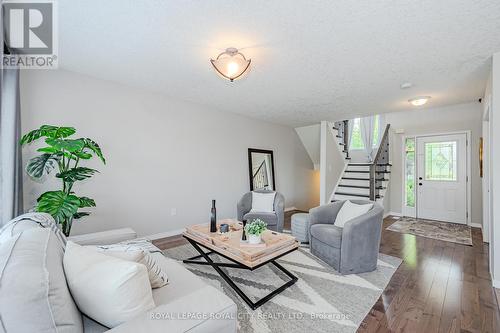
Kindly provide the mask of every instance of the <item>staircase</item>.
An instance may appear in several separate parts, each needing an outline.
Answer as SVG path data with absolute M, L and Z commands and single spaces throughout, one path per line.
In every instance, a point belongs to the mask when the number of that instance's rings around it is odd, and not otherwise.
M 390 174 L 389 151 L 389 139 L 388 137 L 390 125 L 387 125 L 384 132 L 379 148 L 372 163 L 348 163 L 346 168 L 332 196 L 331 201 L 346 200 L 362 200 L 381 201 L 387 189 Z M 348 121 L 335 122 L 334 129 L 337 130 L 337 137 L 341 146 L 347 147 L 346 135 L 349 135 L 348 130 Z M 348 150 L 344 148 L 344 153 L 346 154 L 346 158 L 350 160 Z

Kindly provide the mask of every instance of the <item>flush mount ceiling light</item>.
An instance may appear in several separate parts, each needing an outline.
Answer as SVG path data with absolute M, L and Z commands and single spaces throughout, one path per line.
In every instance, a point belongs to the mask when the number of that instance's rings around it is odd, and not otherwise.
M 408 100 L 408 102 L 414 106 L 421 106 L 427 103 L 428 101 L 431 97 L 429 96 L 419 96 Z
M 220 53 L 215 60 L 211 59 L 210 61 L 217 72 L 225 78 L 230 80 L 232 82 L 236 79 L 242 76 L 248 69 L 252 60 L 250 59 L 247 60 L 243 54 L 239 52 L 237 48 L 227 48 L 225 52 Z

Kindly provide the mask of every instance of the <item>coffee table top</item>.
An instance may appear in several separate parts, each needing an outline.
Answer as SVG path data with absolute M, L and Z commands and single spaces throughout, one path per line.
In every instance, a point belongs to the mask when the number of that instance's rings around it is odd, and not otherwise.
M 183 235 L 188 238 L 203 246 L 228 257 L 250 268 L 260 265 L 276 258 L 299 247 L 299 243 L 293 236 L 268 230 L 262 234 L 262 239 L 265 244 L 254 246 L 241 242 L 242 232 L 242 223 L 236 220 L 220 220 L 218 223 L 218 230 L 221 223 L 227 223 L 230 227 L 230 232 L 222 234 L 218 232 L 212 234 L 209 230 L 209 223 L 194 225 L 187 227 Z

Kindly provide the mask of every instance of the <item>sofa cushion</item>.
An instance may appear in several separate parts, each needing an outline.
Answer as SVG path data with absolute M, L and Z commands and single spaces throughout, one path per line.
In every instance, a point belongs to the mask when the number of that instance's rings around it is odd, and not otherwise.
M 334 225 L 326 224 L 313 224 L 310 229 L 311 236 L 320 241 L 333 247 L 337 248 L 341 248 L 342 238 L 342 234 L 343 228 L 338 227 Z
M 148 275 L 146 267 L 141 264 L 116 258 L 100 253 L 93 249 L 68 241 L 63 261 L 69 287 L 80 310 L 94 320 L 108 327 L 115 327 L 155 307 Z
M 143 248 L 139 245 L 133 244 L 112 244 L 110 245 L 98 245 L 100 246 L 89 245 L 86 247 L 92 248 L 101 253 L 121 259 L 136 262 L 145 265 L 148 271 L 149 278 L 152 288 L 160 288 L 168 283 L 168 277 L 165 270 L 162 269 L 155 258 L 148 250 Z
M 277 225 L 278 221 L 277 215 L 274 213 L 267 213 L 249 212 L 243 216 L 243 219 L 248 221 L 250 222 L 254 219 L 260 219 L 267 223 L 267 225 Z
M 169 285 L 153 290 L 153 297 L 157 307 L 133 320 L 114 328 L 111 332 L 164 332 L 167 326 L 169 332 L 236 332 L 237 318 L 237 309 L 234 302 L 222 292 L 206 283 L 202 279 L 185 268 L 181 263 L 166 257 L 159 253 L 153 253 L 162 268 L 169 271 Z M 184 317 L 192 315 L 195 317 Z
M 7 332 L 83 332 L 81 315 L 76 306 L 68 289 L 62 264 L 63 250 L 59 241 L 50 229 L 38 228 L 32 228 L 17 234 L 8 241 L 0 244 L 0 309 L 2 324 Z
M 0 229 L 0 243 L 15 235 L 27 230 L 41 227 L 50 229 L 54 234 L 59 241 L 62 247 L 64 247 L 66 243 L 66 237 L 58 227 L 51 215 L 44 213 L 26 213 L 15 218 L 8 222 L 5 226 Z

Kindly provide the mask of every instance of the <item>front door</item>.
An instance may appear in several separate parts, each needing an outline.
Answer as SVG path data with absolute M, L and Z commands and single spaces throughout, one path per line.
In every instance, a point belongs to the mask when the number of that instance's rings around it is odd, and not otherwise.
M 467 224 L 467 138 L 466 134 L 454 134 L 452 135 L 445 135 L 417 137 L 417 218 Z

